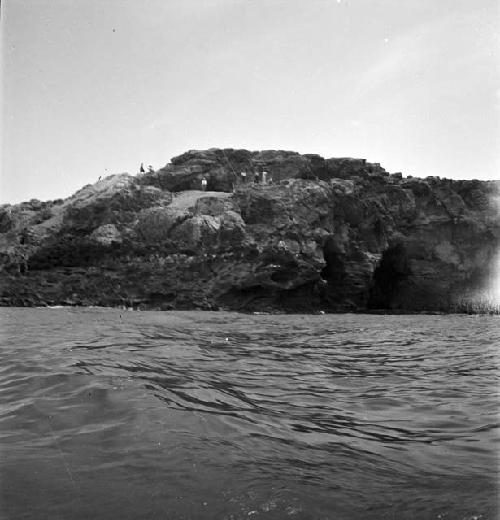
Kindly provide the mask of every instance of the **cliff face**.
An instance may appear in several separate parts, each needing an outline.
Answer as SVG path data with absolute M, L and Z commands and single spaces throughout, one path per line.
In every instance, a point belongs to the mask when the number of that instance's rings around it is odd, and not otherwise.
M 500 217 L 494 199 L 498 195 L 499 183 L 440 179 L 402 178 L 401 174 L 390 174 L 378 165 L 355 159 L 324 159 L 318 156 L 279 151 L 214 150 L 186 152 L 157 172 L 138 176 L 116 175 L 84 188 L 64 201 L 41 202 L 37 201 L 0 207 L 0 305 L 123 305 L 147 308 L 224 308 L 244 310 L 357 310 L 370 309 L 433 310 L 448 309 L 458 300 L 473 296 L 488 283 L 495 256 L 500 248 Z M 266 170 L 273 184 L 254 184 L 254 170 Z M 200 191 L 202 177 L 208 180 L 207 192 Z

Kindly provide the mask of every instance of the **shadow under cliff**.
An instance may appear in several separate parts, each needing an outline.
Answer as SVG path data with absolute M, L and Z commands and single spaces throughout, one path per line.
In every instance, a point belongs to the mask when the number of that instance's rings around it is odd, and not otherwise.
M 367 309 L 386 309 L 391 310 L 400 307 L 402 302 L 399 298 L 401 288 L 411 275 L 410 264 L 406 248 L 401 244 L 396 244 L 385 251 L 382 256 L 381 261 L 374 271 L 372 283 L 367 304 Z

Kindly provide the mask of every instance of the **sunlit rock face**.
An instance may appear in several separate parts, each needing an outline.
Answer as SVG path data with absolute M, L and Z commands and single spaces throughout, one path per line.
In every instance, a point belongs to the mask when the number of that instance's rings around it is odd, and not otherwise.
M 495 261 L 493 275 L 491 282 L 491 286 L 487 287 L 487 291 L 486 293 L 488 298 L 488 292 L 491 296 L 491 299 L 495 305 L 500 305 L 500 253 Z
M 486 280 L 486 282 L 479 293 L 475 295 L 475 299 L 481 299 L 484 301 L 491 302 L 500 309 L 500 246 L 492 263 L 489 276 Z M 489 206 L 500 215 L 500 183 L 498 183 L 499 187 L 490 197 Z M 497 231 L 496 237 L 498 241 L 498 229 Z
M 0 303 L 4 305 L 118 305 L 164 309 L 227 309 L 263 311 L 336 311 L 382 309 L 397 311 L 452 310 L 460 300 L 499 294 L 500 225 L 497 183 L 491 182 L 409 178 L 387 172 L 379 165 L 355 158 L 324 159 L 316 155 L 301 155 L 291 151 L 208 150 L 183 153 L 159 171 L 138 176 L 117 175 L 84 188 L 66 200 L 43 202 L 36 201 L 0 208 Z M 201 179 L 207 179 L 207 191 L 201 191 Z M 262 172 L 266 171 L 267 184 L 262 184 Z

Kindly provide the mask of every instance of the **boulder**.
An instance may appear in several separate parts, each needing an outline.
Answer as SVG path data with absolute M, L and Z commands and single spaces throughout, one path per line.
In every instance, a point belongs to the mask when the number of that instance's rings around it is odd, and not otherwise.
M 122 238 L 121 234 L 117 228 L 114 224 L 104 224 L 93 231 L 90 236 L 93 240 L 99 244 L 104 245 L 110 245 L 113 243 L 122 243 Z

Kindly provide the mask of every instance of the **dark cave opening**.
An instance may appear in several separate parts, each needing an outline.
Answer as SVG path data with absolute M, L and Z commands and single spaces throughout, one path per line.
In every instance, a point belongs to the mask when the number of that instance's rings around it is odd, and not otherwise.
M 391 247 L 384 252 L 380 262 L 374 272 L 367 307 L 370 309 L 390 309 L 394 307 L 394 301 L 400 290 L 402 283 L 407 279 L 410 274 L 410 268 L 408 256 L 405 248 L 401 243 Z
M 327 281 L 331 287 L 338 287 L 343 280 L 345 275 L 345 267 L 344 263 L 341 259 L 341 252 L 333 237 L 328 237 L 325 241 L 323 248 L 323 253 L 326 264 L 320 273 L 322 278 Z

